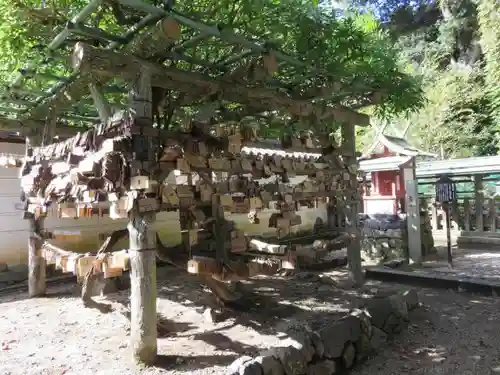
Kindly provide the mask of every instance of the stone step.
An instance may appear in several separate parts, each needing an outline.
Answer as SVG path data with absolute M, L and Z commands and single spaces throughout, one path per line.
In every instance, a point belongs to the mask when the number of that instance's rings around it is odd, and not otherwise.
M 483 232 L 467 231 L 463 231 L 460 233 L 460 237 L 479 237 L 496 238 L 500 239 L 500 232 Z
M 500 250 L 500 237 L 475 236 L 460 236 L 457 240 L 457 244 L 460 249 L 482 249 L 486 248 L 490 250 Z

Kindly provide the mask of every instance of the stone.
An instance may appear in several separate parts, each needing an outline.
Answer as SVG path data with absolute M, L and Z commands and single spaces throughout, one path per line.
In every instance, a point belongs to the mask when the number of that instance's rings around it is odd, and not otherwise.
M 408 312 L 405 301 L 401 295 L 396 294 L 388 297 L 380 298 L 374 298 L 367 303 L 366 309 L 371 317 L 371 321 L 372 325 L 382 330 L 388 334 L 399 332 L 401 329 L 403 322 L 409 320 Z
M 399 239 L 403 237 L 403 231 L 400 229 L 389 229 L 386 231 L 386 235 L 391 238 L 395 238 Z
M 385 332 L 392 337 L 392 335 L 396 333 L 400 333 L 402 331 L 403 321 L 400 317 L 393 313 L 391 313 L 387 318 L 384 324 L 383 331 Z
M 302 355 L 300 351 L 292 346 L 286 347 L 279 347 L 273 348 L 269 354 L 279 359 L 283 367 L 285 375 L 302 375 L 306 372 L 307 364 L 306 360 Z
M 407 306 L 407 310 L 410 311 L 415 309 L 420 306 L 418 295 L 418 294 L 415 289 L 412 289 L 402 292 L 402 296 L 405 301 Z
M 277 326 L 277 330 L 285 332 L 289 337 L 284 341 L 282 346 L 286 347 L 288 346 L 292 346 L 301 352 L 302 355 L 308 363 L 316 354 L 316 350 L 312 340 L 313 332 L 311 328 L 307 324 L 294 320 L 290 320 L 281 327 Z
M 17 265 L 12 265 L 8 267 L 8 270 L 13 273 L 21 274 L 26 275 L 28 274 L 29 269 L 28 265 L 23 264 L 19 264 Z
M 319 240 L 315 240 L 313 243 L 313 248 L 316 249 L 322 249 L 326 247 L 325 241 Z
M 323 284 L 319 286 L 318 286 L 316 290 L 318 290 L 316 291 L 322 293 L 326 292 L 330 292 L 332 290 L 331 287 L 331 286 Z
M 325 327 L 319 331 L 319 334 L 324 346 L 324 355 L 326 358 L 333 359 L 340 357 L 347 342 L 354 342 L 359 339 L 361 332 L 360 320 L 353 316 L 350 315 L 329 326 Z
M 10 269 L 5 272 L 0 273 L 0 283 L 8 285 L 14 284 L 20 282 L 22 282 L 28 279 L 28 275 L 23 273 L 16 272 L 12 272 Z
M 295 333 L 294 337 L 290 337 L 284 340 L 282 343 L 283 346 L 291 346 L 298 350 L 306 361 L 306 362 L 310 362 L 313 358 L 315 354 L 315 349 L 312 343 L 310 336 L 306 333 Z
M 337 285 L 337 282 L 332 278 L 328 276 L 323 275 L 321 276 L 320 276 L 319 280 L 322 284 L 334 286 Z
M 372 351 L 371 342 L 371 338 L 367 337 L 363 332 L 362 334 L 358 340 L 354 344 L 356 351 L 358 359 L 361 360 L 365 359 L 370 353 Z
M 344 347 L 341 358 L 342 364 L 345 369 L 350 369 L 354 366 L 356 358 L 356 349 L 353 343 L 351 342 L 347 342 Z
M 238 358 L 234 361 L 231 364 L 228 368 L 227 374 L 230 375 L 239 375 L 240 373 L 240 367 L 244 365 L 246 362 L 254 360 L 252 358 L 252 357 L 247 356 L 243 356 Z
M 314 331 L 312 332 L 311 333 L 311 337 L 312 343 L 315 349 L 316 355 L 319 358 L 323 358 L 325 350 L 323 342 L 318 332 Z
M 215 310 L 211 308 L 204 309 L 203 316 L 206 322 L 211 323 L 217 323 L 218 319 L 218 315 Z
M 262 375 L 263 371 L 261 365 L 254 359 L 251 360 L 243 363 L 243 364 L 239 369 L 239 375 Z
M 254 359 L 248 356 L 242 356 L 234 361 L 228 368 L 227 373 L 229 375 L 263 375 L 262 368 L 260 364 Z
M 361 331 L 361 333 L 370 338 L 372 334 L 372 328 L 371 317 L 369 313 L 366 309 L 353 309 L 349 314 L 359 320 Z
M 336 372 L 336 366 L 335 362 L 331 360 L 326 359 L 318 362 L 314 363 L 308 365 L 306 374 L 309 375 L 334 375 Z
M 103 283 L 102 288 L 101 295 L 107 295 L 115 293 L 119 291 L 120 282 L 118 278 L 106 278 L 108 279 L 103 279 Z
M 262 369 L 262 375 L 284 375 L 285 373 L 282 365 L 280 361 L 273 356 L 269 355 L 265 355 L 267 356 L 259 356 L 255 358 L 255 361 L 260 364 L 260 365 Z
M 409 317 L 407 304 L 405 298 L 400 293 L 389 296 L 388 298 L 392 306 L 396 312 L 396 315 L 398 315 L 405 321 L 409 321 Z
M 305 280 L 313 282 L 315 282 L 319 281 L 319 277 L 317 274 L 310 272 L 300 272 L 295 275 L 295 277 L 299 280 Z
M 377 350 L 387 343 L 388 338 L 387 334 L 383 331 L 376 327 L 372 327 L 372 335 L 370 339 L 370 346 L 372 350 Z

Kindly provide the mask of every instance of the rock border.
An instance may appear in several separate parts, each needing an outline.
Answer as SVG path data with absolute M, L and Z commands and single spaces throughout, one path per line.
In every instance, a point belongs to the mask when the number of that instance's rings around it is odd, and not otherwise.
M 269 349 L 256 358 L 245 356 L 238 358 L 228 367 L 227 375 L 332 375 L 349 370 L 358 362 L 375 353 L 392 337 L 403 330 L 409 321 L 409 312 L 420 306 L 417 292 L 411 289 L 384 297 L 376 297 L 368 301 L 363 308 L 351 310 L 349 314 L 318 331 L 314 331 L 304 323 L 294 322 L 289 322 L 286 331 L 288 338 L 284 339 L 281 346 Z

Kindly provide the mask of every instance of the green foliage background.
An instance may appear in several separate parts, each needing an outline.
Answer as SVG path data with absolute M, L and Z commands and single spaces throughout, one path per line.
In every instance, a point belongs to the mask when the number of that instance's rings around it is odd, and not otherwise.
M 400 130 L 410 125 L 409 137 L 412 143 L 428 151 L 434 152 L 447 158 L 488 155 L 495 155 L 498 151 L 500 115 L 500 3 L 496 0 L 449 0 L 419 1 L 417 6 L 409 6 L 410 2 L 399 2 L 395 6 L 391 0 L 377 2 L 390 9 L 385 27 L 391 33 L 394 43 L 400 47 L 401 57 L 405 63 L 411 65 L 411 74 L 422 79 L 426 102 L 420 110 L 407 116 L 396 117 L 393 121 Z M 360 147 L 366 147 L 372 140 L 372 133 L 360 139 Z

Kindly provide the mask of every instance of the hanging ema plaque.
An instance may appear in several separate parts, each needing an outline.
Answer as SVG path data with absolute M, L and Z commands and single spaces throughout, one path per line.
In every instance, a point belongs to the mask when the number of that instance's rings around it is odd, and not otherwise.
M 436 185 L 436 201 L 442 204 L 451 203 L 456 200 L 456 189 L 454 181 L 449 177 L 443 174 L 439 179 Z

